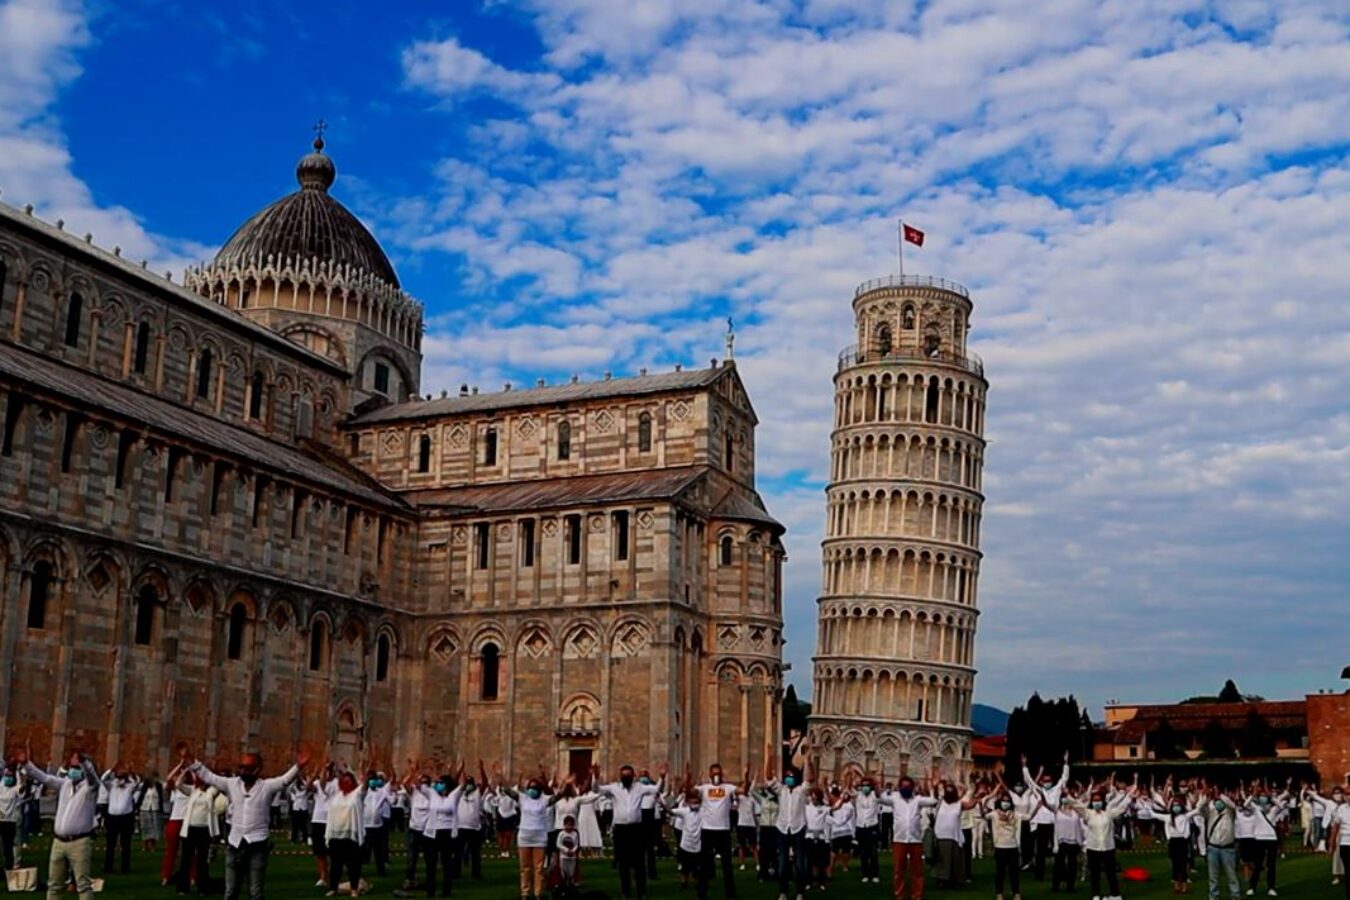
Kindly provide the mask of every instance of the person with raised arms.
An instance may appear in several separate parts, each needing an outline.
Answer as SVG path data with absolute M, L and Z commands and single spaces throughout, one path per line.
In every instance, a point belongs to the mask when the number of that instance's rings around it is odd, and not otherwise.
M 91 876 L 91 859 L 100 780 L 96 769 L 88 757 L 77 751 L 70 754 L 62 775 L 51 775 L 32 763 L 29 748 L 18 754 L 17 762 L 30 780 L 57 791 L 57 807 L 53 827 L 53 839 L 49 856 L 47 900 L 59 900 L 65 888 L 68 872 L 74 876 L 80 900 L 94 900 Z

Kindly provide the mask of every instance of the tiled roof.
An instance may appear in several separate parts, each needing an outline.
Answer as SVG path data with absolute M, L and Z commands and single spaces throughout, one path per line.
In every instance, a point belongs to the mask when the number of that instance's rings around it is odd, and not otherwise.
M 190 409 L 8 343 L 0 342 L 0 376 L 106 411 L 112 417 L 127 419 L 149 429 L 252 463 L 263 469 L 279 471 L 299 480 L 386 507 L 407 508 L 403 501 L 378 487 L 359 471 L 316 459 L 294 447 Z
M 349 423 L 358 426 L 375 423 L 536 406 L 560 404 L 582 400 L 640 396 L 675 391 L 702 388 L 712 384 L 729 371 L 730 367 L 707 368 L 534 388 L 390 404 L 358 416 Z
M 524 510 L 552 509 L 595 504 L 635 502 L 673 498 L 693 484 L 707 472 L 705 467 L 684 466 L 673 468 L 619 473 L 566 477 L 416 492 L 405 495 L 417 506 L 442 508 L 469 513 L 493 514 Z
M 1134 717 L 1107 731 L 1115 744 L 1136 744 L 1167 721 L 1176 733 L 1202 732 L 1211 722 L 1216 721 L 1227 730 L 1241 730 L 1253 710 L 1275 729 L 1289 729 L 1306 728 L 1306 706 L 1304 700 L 1288 701 L 1262 701 L 1250 703 L 1205 703 L 1141 706 Z
M 758 505 L 758 497 L 751 497 L 739 492 L 731 492 L 713 510 L 712 515 L 718 518 L 754 522 L 766 525 L 781 534 L 786 530 L 783 525 L 771 516 L 762 506 Z

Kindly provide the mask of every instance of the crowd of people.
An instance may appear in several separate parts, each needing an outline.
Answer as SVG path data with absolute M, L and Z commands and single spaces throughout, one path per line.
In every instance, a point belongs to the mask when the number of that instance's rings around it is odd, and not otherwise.
M 767 760 L 761 769 L 729 780 L 717 764 L 701 777 L 623 765 L 607 780 L 598 768 L 561 777 L 543 771 L 510 779 L 497 766 L 419 768 L 410 761 L 401 775 L 329 761 L 314 766 L 303 752 L 283 774 L 264 778 L 262 757 L 245 753 L 231 772 L 215 772 L 185 748 L 177 766 L 162 780 L 118 764 L 101 773 L 78 752 L 50 772 L 20 753 L 4 770 L 0 785 L 0 841 L 7 870 L 16 867 L 15 846 L 35 832 L 36 804 L 44 790 L 55 793 L 56 805 L 47 875 L 49 899 L 73 884 L 83 900 L 93 897 L 94 834 L 103 831 L 104 873 L 130 872 L 136 826 L 144 851 L 161 852 L 160 882 L 181 894 L 262 898 L 274 832 L 289 818 L 291 841 L 313 854 L 317 887 L 329 896 L 365 894 L 373 878 L 394 879 L 396 896 L 450 896 L 455 879 L 483 877 L 483 852 L 517 857 L 521 898 L 574 897 L 581 891 L 583 859 L 605 857 L 607 835 L 623 898 L 645 898 L 660 856 L 675 856 L 681 882 L 703 899 L 717 880 L 723 897 L 736 898 L 736 872 L 752 868 L 759 880 L 777 884 L 780 900 L 844 883 L 880 884 L 882 856 L 889 846 L 891 890 L 897 900 L 923 900 L 926 877 L 939 888 L 972 884 L 974 859 L 992 855 L 994 897 L 1020 900 L 1025 881 L 1050 881 L 1050 892 L 1072 892 L 1085 880 L 1093 900 L 1118 900 L 1122 894 L 1117 845 L 1155 838 L 1165 839 L 1174 893 L 1187 894 L 1203 860 L 1211 900 L 1277 893 L 1281 842 L 1291 819 L 1300 818 L 1307 844 L 1332 855 L 1332 877 L 1350 894 L 1344 866 L 1350 862 L 1350 779 L 1328 791 L 1258 782 L 1222 787 L 1197 779 L 1142 786 L 1138 780 L 1072 781 L 1068 758 L 1055 772 L 1023 770 L 1015 780 L 1000 774 L 963 783 L 936 776 L 888 781 L 859 772 L 834 782 L 813 772 L 806 754 L 801 769 Z M 391 833 L 404 834 L 406 852 L 396 865 L 389 853 Z M 212 878 L 213 859 L 224 855 L 223 879 Z

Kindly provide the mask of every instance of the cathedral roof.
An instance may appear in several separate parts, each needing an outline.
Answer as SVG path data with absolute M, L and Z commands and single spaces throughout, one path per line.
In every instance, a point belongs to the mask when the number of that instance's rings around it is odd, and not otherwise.
M 226 267 L 243 267 L 266 264 L 270 256 L 279 264 L 286 260 L 305 261 L 314 260 L 334 266 L 355 268 L 378 278 L 394 288 L 400 287 L 396 272 L 376 239 L 349 210 L 327 192 L 336 177 L 335 165 L 323 151 L 323 140 L 314 141 L 314 150 L 299 161 L 295 172 L 301 190 L 280 198 L 257 213 L 237 229 L 215 257 L 214 265 Z
M 424 400 L 417 400 L 383 406 L 359 416 L 349 424 L 357 425 L 509 409 L 586 400 L 638 396 L 706 387 L 734 369 L 730 365 L 602 380 L 593 382 L 575 382 L 552 386 Z

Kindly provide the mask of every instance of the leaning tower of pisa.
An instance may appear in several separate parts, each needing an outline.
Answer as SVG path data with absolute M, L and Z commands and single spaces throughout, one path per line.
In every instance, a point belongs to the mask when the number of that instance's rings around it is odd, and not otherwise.
M 849 770 L 925 776 L 936 766 L 951 774 L 968 771 L 982 494 L 984 404 L 987 386 L 981 361 L 966 350 L 972 304 L 965 287 L 931 277 L 893 276 L 861 284 L 853 297 L 857 343 L 841 352 L 835 377 L 835 409 L 826 523 L 810 737 L 820 770 L 838 776 Z

